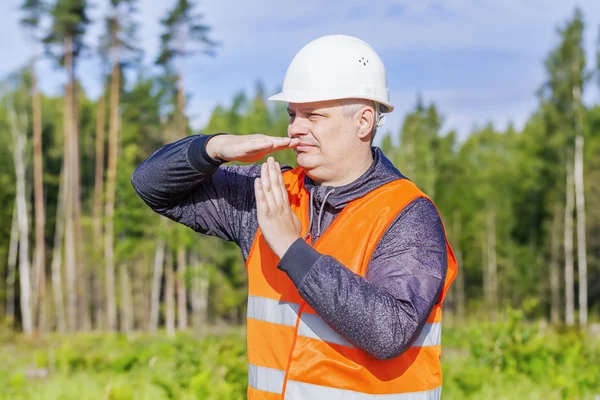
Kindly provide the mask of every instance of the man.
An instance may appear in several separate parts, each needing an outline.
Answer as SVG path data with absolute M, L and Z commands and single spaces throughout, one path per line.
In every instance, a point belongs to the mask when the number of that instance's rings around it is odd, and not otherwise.
M 383 62 L 369 45 L 351 36 L 333 35 L 317 39 L 301 49 L 288 67 L 282 91 L 270 99 L 287 102 L 290 117 L 287 139 L 258 135 L 195 135 L 165 146 L 138 167 L 131 180 L 137 192 L 152 209 L 199 232 L 237 242 L 246 260 L 249 284 L 248 317 L 249 399 L 439 399 L 441 391 L 441 304 L 458 269 L 435 206 L 415 185 L 403 176 L 372 143 L 376 129 L 382 122 L 381 113 L 392 112 Z M 228 161 L 258 161 L 271 152 L 294 147 L 298 168 L 282 168 L 270 156 L 264 165 L 221 166 Z

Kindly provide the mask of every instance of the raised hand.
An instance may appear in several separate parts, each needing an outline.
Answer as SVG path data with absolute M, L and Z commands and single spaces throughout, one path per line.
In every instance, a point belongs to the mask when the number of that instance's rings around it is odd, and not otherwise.
M 288 137 L 274 137 L 261 134 L 254 134 L 241 136 L 233 135 L 220 135 L 211 138 L 206 145 L 206 149 L 209 156 L 215 159 L 222 159 L 228 161 L 232 161 L 251 162 L 259 160 L 269 153 L 289 148 L 295 148 L 301 141 L 296 138 L 292 139 Z
M 269 157 L 267 162 L 262 164 L 261 177 L 255 179 L 255 192 L 257 208 L 258 223 L 264 237 L 271 250 L 281 259 L 288 249 L 297 239 L 301 237 L 301 223 L 290 207 L 288 193 L 284 183 L 279 164 L 274 161 L 273 157 Z

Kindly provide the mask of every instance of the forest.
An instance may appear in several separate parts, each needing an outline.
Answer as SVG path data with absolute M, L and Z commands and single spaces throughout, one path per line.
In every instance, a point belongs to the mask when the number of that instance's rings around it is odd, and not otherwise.
M 20 26 L 38 52 L 29 62 L 0 81 L 0 203 L 0 291 L 0 399 L 139 399 L 146 398 L 245 399 L 246 381 L 245 335 L 246 279 L 244 260 L 234 244 L 198 234 L 152 212 L 136 194 L 129 179 L 137 165 L 163 145 L 189 135 L 216 133 L 286 135 L 289 118 L 284 106 L 267 102 L 269 92 L 259 80 L 252 93 L 239 92 L 229 103 L 215 107 L 206 126 L 196 131 L 189 124 L 187 103 L 193 92 L 186 85 L 180 62 L 193 54 L 218 58 L 220 44 L 198 7 L 190 0 L 178 0 L 161 20 L 160 53 L 154 62 L 160 73 L 149 73 L 137 45 L 136 0 L 111 0 L 100 48 L 89 49 L 83 38 L 90 22 L 87 0 L 22 1 Z M 600 99 L 584 102 L 584 93 L 593 86 L 600 87 L 600 34 L 596 59 L 586 59 L 583 32 L 600 32 L 600 26 L 585 31 L 585 16 L 577 9 L 557 23 L 553 46 L 544 60 L 545 74 L 536 91 L 537 106 L 522 128 L 478 126 L 462 139 L 455 130 L 444 131 L 444 111 L 416 95 L 412 110 L 399 126 L 386 126 L 375 141 L 396 167 L 436 202 L 459 265 L 459 272 L 444 306 L 444 398 L 597 399 L 600 391 Z M 38 89 L 35 61 L 50 56 L 67 79 L 61 96 L 49 96 Z M 105 73 L 98 77 L 104 90 L 98 98 L 90 98 L 81 84 L 77 66 L 85 50 L 102 60 Z M 274 155 L 280 163 L 295 166 L 294 152 L 287 150 Z

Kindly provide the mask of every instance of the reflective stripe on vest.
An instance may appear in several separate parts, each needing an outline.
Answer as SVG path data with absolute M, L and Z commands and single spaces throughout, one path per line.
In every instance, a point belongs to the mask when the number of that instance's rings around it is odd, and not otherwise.
M 265 322 L 287 326 L 295 327 L 300 306 L 296 304 L 288 302 L 281 302 L 276 300 L 254 296 L 248 296 L 247 317 Z M 327 342 L 354 348 L 352 344 L 347 341 L 330 327 L 322 318 L 314 314 L 302 313 L 297 335 L 321 340 Z M 427 323 L 422 330 L 419 336 L 411 346 L 415 347 L 435 346 L 441 344 L 441 322 Z
M 351 399 L 354 400 L 436 400 L 440 399 L 441 393 L 441 387 L 436 388 L 428 391 L 392 394 L 379 394 L 375 395 L 334 388 L 327 387 L 290 380 L 287 385 L 285 398 L 297 400 L 312 400 L 316 399 L 339 400 Z M 250 387 L 266 392 L 277 394 L 281 394 L 286 371 L 257 366 L 250 364 L 248 366 L 248 383 Z

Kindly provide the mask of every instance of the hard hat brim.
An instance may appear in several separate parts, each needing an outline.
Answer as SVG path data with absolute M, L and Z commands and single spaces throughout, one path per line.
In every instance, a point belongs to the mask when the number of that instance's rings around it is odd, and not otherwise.
M 289 93 L 283 91 L 269 97 L 268 100 L 273 101 L 279 101 L 291 103 L 307 103 L 323 101 L 349 99 L 365 99 L 374 101 L 381 105 L 380 113 L 389 113 L 393 111 L 394 107 L 391 103 L 374 98 L 371 96 L 366 96 L 363 94 L 356 94 L 350 93 L 342 95 L 336 95 L 324 93 L 316 94 L 314 93 L 310 94 L 298 92 L 296 93 Z

